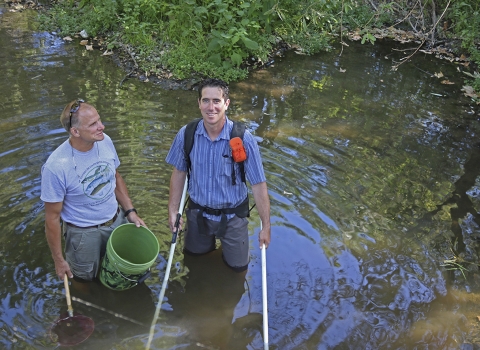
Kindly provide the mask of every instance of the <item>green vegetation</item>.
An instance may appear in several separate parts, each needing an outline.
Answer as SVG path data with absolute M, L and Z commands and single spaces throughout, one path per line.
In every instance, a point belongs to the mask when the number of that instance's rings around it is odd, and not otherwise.
M 466 0 L 464 1 L 456 1 L 452 6 L 452 10 L 449 14 L 449 17 L 454 35 L 461 39 L 462 47 L 467 50 L 470 55 L 472 62 L 476 63 L 477 67 L 480 66 L 480 2 L 473 0 Z M 477 71 L 471 84 L 477 93 L 480 93 L 480 76 Z
M 310 54 L 329 49 L 334 41 L 353 31 L 359 34 L 362 42 L 374 43 L 376 39 L 373 29 L 392 27 L 410 32 L 422 41 L 422 45 L 432 47 L 442 40 L 458 40 L 458 54 L 464 50 L 475 64 L 480 64 L 480 51 L 477 47 L 480 41 L 480 2 L 476 0 L 311 0 L 266 0 L 262 1 L 234 0 L 64 0 L 53 1 L 49 10 L 40 17 L 45 29 L 58 31 L 62 35 L 70 35 L 85 30 L 91 37 L 100 36 L 107 38 L 108 49 L 129 46 L 134 53 L 140 69 L 150 74 L 160 75 L 169 72 L 169 77 L 181 79 L 194 75 L 219 77 L 229 81 L 241 79 L 247 75 L 249 65 L 261 66 L 266 63 L 273 52 L 281 46 L 295 49 L 299 53 Z M 480 91 L 480 79 L 475 78 L 472 84 L 476 91 Z

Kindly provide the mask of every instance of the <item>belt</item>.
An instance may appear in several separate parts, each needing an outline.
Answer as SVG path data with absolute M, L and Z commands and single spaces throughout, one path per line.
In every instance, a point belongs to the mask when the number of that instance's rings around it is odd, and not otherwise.
M 249 217 L 249 199 L 247 194 L 246 199 L 238 206 L 234 208 L 212 209 L 214 208 L 204 207 L 196 203 L 189 197 L 189 209 L 200 209 L 197 215 L 196 221 L 198 228 L 200 232 L 206 234 L 206 227 L 204 223 L 204 219 L 203 214 L 204 212 L 208 214 L 217 216 L 221 215 L 221 220 L 216 232 L 214 233 L 216 237 L 224 237 L 226 232 L 227 222 L 226 214 L 236 214 L 239 218 Z
M 239 205 L 237 207 L 231 208 L 216 209 L 202 206 L 196 203 L 189 197 L 189 202 L 188 209 L 200 209 L 202 213 L 204 212 L 210 215 L 218 216 L 225 214 L 235 214 L 239 217 L 243 218 L 244 217 L 249 217 L 249 200 L 248 194 L 244 201 Z
M 117 211 L 113 217 L 113 218 L 103 223 L 96 225 L 89 226 L 85 227 L 81 227 L 68 222 L 65 222 L 67 225 L 72 227 L 79 228 L 87 229 L 94 228 L 98 228 L 102 226 L 109 226 L 115 222 L 120 212 L 120 206 L 119 208 L 118 206 Z

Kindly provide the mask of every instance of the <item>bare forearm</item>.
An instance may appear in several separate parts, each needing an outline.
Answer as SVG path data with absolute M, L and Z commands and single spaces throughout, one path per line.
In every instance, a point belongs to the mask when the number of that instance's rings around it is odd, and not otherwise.
M 117 171 L 116 174 L 116 187 L 115 192 L 116 198 L 118 202 L 122 207 L 125 211 L 126 210 L 133 208 L 133 205 L 128 193 L 127 187 L 125 182 L 122 176 Z
M 174 169 L 170 181 L 169 200 L 168 205 L 169 217 L 169 221 L 172 231 L 174 225 L 179 208 L 183 192 L 183 190 L 186 178 L 186 172 L 181 171 L 175 168 Z
M 262 182 L 252 186 L 252 190 L 257 209 L 262 222 L 262 227 L 270 227 L 270 204 L 266 182 Z
M 134 208 L 133 204 L 129 196 L 126 184 L 122 176 L 116 170 L 116 188 L 115 192 L 116 198 L 118 202 L 122 207 L 126 211 Z M 134 223 L 138 227 L 147 225 L 144 222 L 138 215 L 136 211 L 132 211 L 128 214 L 127 218 L 129 222 Z
M 59 202 L 57 203 L 45 203 L 45 229 L 46 239 L 52 254 L 53 260 L 54 260 L 56 273 L 59 279 L 63 280 L 65 273 L 70 279 L 73 275 L 68 264 L 63 256 L 62 243 L 62 232 L 60 222 L 60 214 L 64 203 Z
M 53 260 L 56 262 L 61 262 L 64 260 L 62 248 L 61 229 L 60 222 L 52 222 L 52 220 L 46 220 L 45 225 L 45 230 L 47 242 L 51 251 Z
M 270 209 L 270 202 L 266 182 L 262 182 L 252 186 L 252 190 L 257 209 L 262 223 L 262 229 L 259 234 L 259 239 L 260 245 L 261 247 L 264 243 L 267 248 L 270 243 L 271 239 Z

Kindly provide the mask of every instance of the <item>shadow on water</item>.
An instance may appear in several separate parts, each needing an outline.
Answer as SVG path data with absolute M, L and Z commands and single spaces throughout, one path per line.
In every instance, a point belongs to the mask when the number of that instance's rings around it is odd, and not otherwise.
M 232 325 L 234 310 L 245 292 L 245 273 L 235 273 L 222 263 L 222 251 L 219 249 L 203 256 L 184 255 L 184 266 L 188 269 L 187 282 L 184 286 L 177 284 L 170 286 L 168 294 L 168 303 L 171 309 L 168 313 L 168 324 L 177 325 L 186 330 L 185 337 L 189 339 L 194 339 L 206 347 L 225 349 L 245 349 L 249 341 L 247 336 L 238 336 L 243 333 L 245 326 L 261 330 L 262 319 L 260 314 L 247 314 Z
M 480 176 L 480 144 L 476 144 L 472 149 L 470 159 L 465 163 L 464 168 L 465 173 L 455 182 L 455 190 L 453 194 L 453 198 L 448 203 L 453 202 L 457 204 L 457 207 L 451 209 L 452 223 L 452 233 L 454 231 L 457 254 L 464 253 L 467 247 L 464 242 L 468 242 L 468 238 L 463 236 L 463 231 L 461 227 L 461 220 L 469 215 L 473 216 L 473 221 L 477 227 L 480 227 L 480 217 L 479 213 L 475 207 L 471 197 L 476 198 L 480 195 L 478 187 L 479 184 L 478 179 Z M 469 252 L 473 258 L 477 255 L 474 250 Z M 478 235 L 474 239 L 479 240 Z M 472 249 L 472 247 L 467 248 Z
M 447 207 L 449 210 L 451 218 L 451 230 L 453 234 L 451 238 L 452 248 L 452 254 L 455 256 L 464 256 L 472 263 L 478 262 L 478 254 L 476 251 L 476 243 L 480 238 L 480 236 L 469 229 L 462 228 L 462 222 L 469 222 L 475 226 L 480 228 L 480 215 L 475 205 L 480 195 L 479 183 L 480 171 L 480 143 L 472 146 L 470 157 L 463 166 L 464 172 L 454 183 L 454 190 L 449 198 L 441 204 L 437 205 L 436 209 L 426 214 L 417 228 L 429 225 L 432 218 Z
M 480 197 L 478 112 L 459 92 L 463 79 L 454 64 L 418 54 L 412 64 L 403 64 L 397 72 L 391 71 L 391 59 L 400 60 L 404 51 L 393 51 L 389 43 L 369 47 L 353 43 L 340 57 L 337 52 L 307 56 L 287 55 L 270 68 L 252 73 L 248 79 L 231 85 L 230 118 L 244 121 L 259 143 L 267 177 L 272 207 L 272 244 L 267 252 L 267 267 L 270 349 L 475 349 L 480 344 L 476 316 L 480 314 L 480 280 L 477 274 Z M 105 349 L 144 349 L 161 286 L 171 239 L 166 218 L 170 169 L 163 160 L 178 129 L 198 114 L 196 91 L 168 91 L 132 79 L 120 83 L 126 74 L 98 52 L 91 52 L 47 33 L 32 31 L 34 12 L 9 13 L 0 3 L 0 48 L 4 82 L 0 87 L 0 167 L 2 231 L 0 235 L 0 347 L 7 349 L 53 349 L 56 345 L 47 334 L 52 324 L 66 309 L 63 285 L 54 275 L 54 267 L 44 235 L 43 204 L 40 200 L 40 167 L 66 136 L 57 119 L 66 102 L 81 96 L 97 107 L 122 161 L 119 170 L 127 182 L 133 202 L 162 245 L 160 255 L 146 284 L 124 293 L 111 291 L 98 284 L 91 284 L 89 294 L 73 288 L 75 310 L 95 320 L 95 333 L 78 348 Z M 255 212 L 250 219 L 251 261 L 247 275 L 241 278 L 224 267 L 218 252 L 192 262 L 181 253 L 181 236 L 175 252 L 169 286 L 155 330 L 154 347 L 160 349 L 263 349 L 260 251 L 257 242 L 259 219 Z M 444 263 L 454 253 L 464 261 L 466 280 L 458 267 L 450 276 Z M 432 74 L 439 71 L 455 85 L 443 85 Z

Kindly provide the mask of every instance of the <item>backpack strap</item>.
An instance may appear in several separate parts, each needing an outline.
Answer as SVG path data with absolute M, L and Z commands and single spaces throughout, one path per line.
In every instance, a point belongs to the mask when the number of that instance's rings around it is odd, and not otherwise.
M 187 165 L 187 179 L 191 178 L 190 177 L 191 166 L 190 153 L 193 147 L 194 142 L 195 132 L 199 123 L 202 118 L 197 118 L 187 124 L 185 129 L 184 140 L 184 158 Z M 231 131 L 230 138 L 239 137 L 243 140 L 244 133 L 246 128 L 244 123 L 233 121 L 233 126 Z M 244 166 L 244 162 L 238 163 L 240 169 L 241 177 L 242 182 L 246 183 L 246 179 Z M 232 163 L 232 185 L 236 185 L 235 173 L 233 168 L 235 163 Z
M 187 166 L 187 179 L 191 178 L 190 177 L 191 163 L 190 157 L 190 153 L 193 147 L 195 132 L 197 128 L 198 124 L 202 118 L 198 118 L 188 123 L 185 130 L 184 141 L 184 158 L 186 162 Z
M 230 135 L 230 139 L 231 139 L 235 137 L 239 137 L 242 141 L 243 142 L 244 133 L 246 128 L 244 123 L 240 122 L 233 121 L 233 127 Z M 245 173 L 244 162 L 239 162 L 238 164 L 240 169 L 241 177 L 242 182 L 246 183 L 246 178 Z M 235 174 L 234 169 L 232 164 L 232 185 L 236 185 Z
M 243 140 L 243 138 L 245 131 L 246 128 L 244 123 L 240 122 L 233 121 L 233 127 L 231 133 L 230 138 L 239 137 Z

